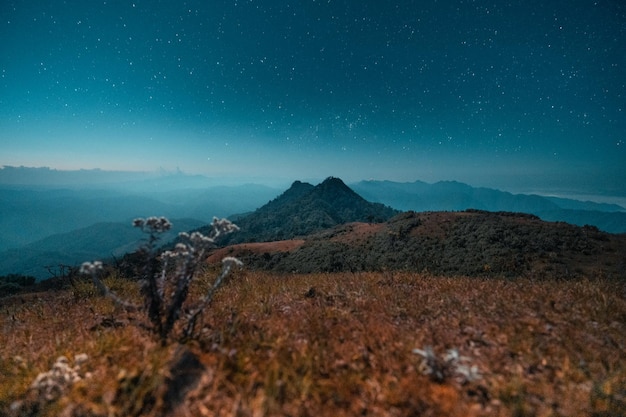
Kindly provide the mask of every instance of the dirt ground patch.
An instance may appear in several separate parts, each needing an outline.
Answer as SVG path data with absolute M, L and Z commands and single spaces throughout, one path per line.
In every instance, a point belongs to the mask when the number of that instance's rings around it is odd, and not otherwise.
M 225 256 L 232 256 L 236 257 L 245 254 L 253 253 L 257 254 L 268 253 L 273 254 L 283 252 L 288 252 L 296 249 L 303 245 L 305 241 L 300 239 L 291 239 L 289 240 L 270 242 L 246 243 L 233 245 L 217 249 L 207 258 L 207 263 L 212 264 L 219 263 Z
M 385 228 L 387 224 L 381 223 L 374 223 L 376 224 L 368 223 L 355 222 L 346 224 L 345 226 L 339 229 L 335 229 L 335 233 L 331 236 L 329 240 L 342 243 L 358 243 L 366 240 L 370 236 L 379 232 Z

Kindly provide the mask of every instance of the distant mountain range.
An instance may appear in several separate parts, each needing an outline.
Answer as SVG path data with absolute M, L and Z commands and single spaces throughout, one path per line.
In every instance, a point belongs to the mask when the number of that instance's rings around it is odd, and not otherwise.
M 137 246 L 137 231 L 128 226 L 133 218 L 154 215 L 188 219 L 175 225 L 178 231 L 196 229 L 210 222 L 213 216 L 228 217 L 241 227 L 241 231 L 228 236 L 223 244 L 276 241 L 308 236 L 352 222 L 376 224 L 387 221 L 402 211 L 424 212 L 477 210 L 530 213 L 548 221 L 560 221 L 578 225 L 590 225 L 611 233 L 626 233 L 626 211 L 622 206 L 533 195 L 514 194 L 486 188 L 475 188 L 459 182 L 442 182 L 431 184 L 421 182 L 401 183 L 386 181 L 364 181 L 347 186 L 341 179 L 331 177 L 317 185 L 296 181 L 280 195 L 277 189 L 253 184 L 237 186 L 200 186 L 201 179 L 194 177 L 189 187 L 185 188 L 184 176 L 144 179 L 115 187 L 71 187 L 67 188 L 6 185 L 0 187 L 0 275 L 19 273 L 45 278 L 50 275 L 43 266 L 58 265 L 77 265 L 86 260 L 116 256 Z
M 486 188 L 476 188 L 459 182 L 445 181 L 430 184 L 419 181 L 408 183 L 402 183 L 387 181 L 364 181 L 350 185 L 352 189 L 367 200 L 382 203 L 403 211 L 456 211 L 470 209 L 516 212 L 534 214 L 547 221 L 562 221 L 581 226 L 588 224 L 611 233 L 626 233 L 626 209 L 618 205 L 535 195 L 517 194 Z
M 150 182 L 151 186 L 143 188 L 139 191 L 131 191 L 123 185 L 116 188 L 66 188 L 0 187 L 0 251 L 13 248 L 18 248 L 50 236 L 88 227 L 94 224 L 104 222 L 119 222 L 128 223 L 134 218 L 155 215 L 173 218 L 192 218 L 207 223 L 215 216 L 224 217 L 240 212 L 247 212 L 255 209 L 277 195 L 279 190 L 260 185 L 218 186 L 195 188 L 170 189 L 157 183 Z
M 56 268 L 60 265 L 75 266 L 87 260 L 109 258 L 134 249 L 142 234 L 131 227 L 132 218 L 156 215 L 184 221 L 173 221 L 177 232 L 195 229 L 210 222 L 214 216 L 225 217 L 237 212 L 249 212 L 276 196 L 280 190 L 258 184 L 247 184 L 231 186 L 207 185 L 207 179 L 182 175 L 153 177 L 121 176 L 127 180 L 121 183 L 105 182 L 117 177 L 95 171 L 87 171 L 83 179 L 78 173 L 70 174 L 44 169 L 0 169 L 0 276 L 15 273 L 29 275 L 42 279 L 51 277 L 48 266 Z M 46 173 L 52 176 L 44 186 L 36 182 Z M 92 186 L 82 183 L 92 177 L 99 178 Z M 163 243 L 175 237 L 175 233 L 162 238 Z M 16 185 L 20 179 L 27 184 Z M 24 173 L 28 174 L 23 177 L 17 174 Z

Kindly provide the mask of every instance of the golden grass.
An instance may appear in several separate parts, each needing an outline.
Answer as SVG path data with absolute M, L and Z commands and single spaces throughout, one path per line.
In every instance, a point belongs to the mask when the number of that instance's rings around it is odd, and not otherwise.
M 162 348 L 145 328 L 133 324 L 137 319 L 115 308 L 110 300 L 95 296 L 87 286 L 59 292 L 23 295 L 0 300 L 0 414 L 10 414 L 14 401 L 37 402 L 28 388 L 38 374 L 48 370 L 58 355 L 89 354 L 86 370 L 93 376 L 76 384 L 56 402 L 42 405 L 33 415 L 102 416 L 176 415 L 187 416 L 351 416 L 355 415 L 384 416 L 623 416 L 626 402 L 626 283 L 597 279 L 580 279 L 572 281 L 544 281 L 438 277 L 408 273 L 351 273 L 278 276 L 264 273 L 241 271 L 230 277 L 203 316 L 203 331 L 184 347 L 174 343 Z M 438 355 L 454 347 L 482 372 L 482 379 L 462 385 L 452 377 L 438 384 L 419 371 L 421 360 L 411 349 L 432 346 Z M 108 282 L 117 292 L 138 301 L 136 284 L 115 278 Z M 191 375 L 181 403 L 172 400 L 183 373 Z M 192 298 L 196 298 L 214 275 L 212 270 L 193 287 Z

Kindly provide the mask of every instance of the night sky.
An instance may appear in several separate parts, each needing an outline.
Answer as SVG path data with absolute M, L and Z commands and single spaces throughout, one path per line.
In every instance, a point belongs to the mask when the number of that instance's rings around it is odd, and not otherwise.
M 135 0 L 79 1 L 3 0 L 0 4 L 0 165 L 50 167 L 58 169 L 100 168 L 110 170 L 181 170 L 187 173 L 261 181 L 324 178 L 331 175 L 350 181 L 373 178 L 400 181 L 458 180 L 477 186 L 491 186 L 513 191 L 544 191 L 626 195 L 626 5 L 620 0 L 507 1 L 253 0 Z

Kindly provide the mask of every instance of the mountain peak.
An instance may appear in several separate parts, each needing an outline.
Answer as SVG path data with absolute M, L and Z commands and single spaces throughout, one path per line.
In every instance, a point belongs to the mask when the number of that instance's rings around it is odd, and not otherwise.
M 340 178 L 330 177 L 316 186 L 298 181 L 294 182 L 291 187 L 278 197 L 249 215 L 236 222 L 242 231 L 232 236 L 231 242 L 281 240 L 309 234 L 327 228 L 349 222 L 360 221 L 369 222 L 386 220 L 399 212 L 381 204 L 368 202 L 345 184 Z
M 338 177 L 328 176 L 323 182 L 318 185 L 323 186 L 334 186 L 347 187 L 345 183 L 339 178 Z
M 272 210 L 279 206 L 282 206 L 291 202 L 298 199 L 307 194 L 314 189 L 314 185 L 304 182 L 298 181 L 294 181 L 290 187 L 280 195 L 276 198 L 268 203 L 265 207 Z
M 340 178 L 334 177 L 329 177 L 315 187 L 313 192 L 317 192 L 318 195 L 329 197 L 349 196 L 350 198 L 354 198 L 365 201 L 365 200 L 344 183 Z
M 290 187 L 286 192 L 290 190 L 304 190 L 309 191 L 313 186 L 311 184 L 297 180 L 295 181 L 294 181 Z

